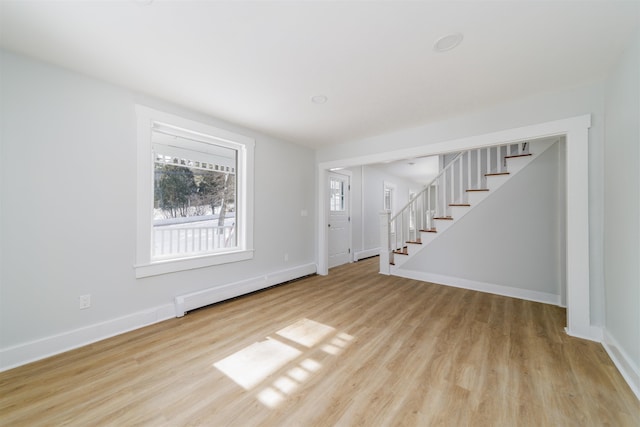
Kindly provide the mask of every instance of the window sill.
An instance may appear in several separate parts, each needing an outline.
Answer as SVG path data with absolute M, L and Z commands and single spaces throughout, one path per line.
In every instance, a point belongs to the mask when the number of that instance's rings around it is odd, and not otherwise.
M 241 261 L 248 260 L 253 258 L 253 250 L 241 250 L 237 251 L 220 254 L 212 254 L 194 257 L 159 261 L 151 262 L 147 264 L 134 265 L 136 278 L 142 278 L 200 268 Z

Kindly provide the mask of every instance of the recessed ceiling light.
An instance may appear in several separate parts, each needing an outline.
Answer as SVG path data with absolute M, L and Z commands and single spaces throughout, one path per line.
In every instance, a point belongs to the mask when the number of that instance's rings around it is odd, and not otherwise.
M 316 95 L 311 98 L 311 101 L 316 104 L 323 104 L 327 102 L 328 100 L 327 96 L 323 95 Z
M 441 37 L 435 42 L 433 47 L 434 51 L 439 52 L 445 52 L 453 49 L 461 43 L 463 39 L 463 35 L 460 33 L 454 33 Z

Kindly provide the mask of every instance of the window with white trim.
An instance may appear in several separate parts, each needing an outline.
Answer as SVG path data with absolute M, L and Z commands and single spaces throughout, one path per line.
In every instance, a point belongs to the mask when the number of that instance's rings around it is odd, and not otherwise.
M 395 204 L 395 197 L 396 185 L 390 182 L 384 181 L 383 184 L 383 211 L 389 212 L 392 218 L 395 214 L 396 209 Z M 395 228 L 395 220 L 391 220 L 390 227 L 393 231 Z
M 138 127 L 138 216 L 136 277 L 143 277 L 249 259 L 253 257 L 253 196 L 253 139 L 205 124 L 137 105 Z
M 330 211 L 335 212 L 343 212 L 346 210 L 345 199 L 345 181 L 342 179 L 338 179 L 330 176 Z
M 383 186 L 383 210 L 389 212 L 394 213 L 395 209 L 395 194 L 396 185 L 392 183 L 384 181 Z

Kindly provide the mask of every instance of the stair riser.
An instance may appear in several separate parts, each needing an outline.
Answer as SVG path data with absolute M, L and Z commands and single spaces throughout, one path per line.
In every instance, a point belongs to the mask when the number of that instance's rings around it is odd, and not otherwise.
M 451 215 L 454 219 L 453 223 L 462 217 L 468 212 L 471 210 L 471 207 L 466 207 L 452 206 L 450 207 Z M 440 229 L 437 230 L 440 231 Z M 453 221 L 448 221 L 451 222 Z
M 507 163 L 507 169 L 510 173 L 512 175 L 518 172 L 523 168 L 529 163 L 531 162 L 532 158 L 537 157 L 534 155 L 532 156 L 520 157 L 510 158 L 506 159 Z
M 484 191 L 482 192 L 469 192 L 468 194 L 468 198 L 469 204 L 473 207 L 475 206 L 489 196 L 490 191 Z
M 421 232 L 421 237 L 422 245 L 420 246 L 424 246 L 429 244 L 436 238 L 438 233 L 426 232 Z
M 440 234 L 450 227 L 453 223 L 455 221 L 451 220 L 441 220 L 435 219 L 434 222 L 435 227 L 438 233 Z
M 487 187 L 490 191 L 490 192 L 496 190 L 510 179 L 510 175 L 498 175 L 496 176 L 488 176 L 487 179 Z

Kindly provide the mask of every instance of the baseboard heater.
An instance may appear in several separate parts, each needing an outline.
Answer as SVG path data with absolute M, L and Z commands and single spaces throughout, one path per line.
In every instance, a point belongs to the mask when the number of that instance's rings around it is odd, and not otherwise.
M 316 273 L 317 269 L 315 263 L 311 263 L 289 269 L 283 270 L 252 278 L 181 295 L 175 297 L 175 307 L 176 317 L 181 317 L 189 311 L 259 290 L 302 277 Z

